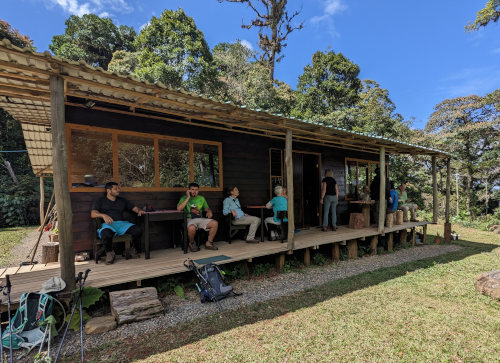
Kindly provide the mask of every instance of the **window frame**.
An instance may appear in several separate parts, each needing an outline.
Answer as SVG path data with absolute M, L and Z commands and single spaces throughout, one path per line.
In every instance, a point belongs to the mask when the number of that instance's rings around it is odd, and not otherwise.
M 368 180 L 370 181 L 374 179 L 371 171 L 370 164 L 375 164 L 378 168 L 381 161 L 363 159 L 347 157 L 345 157 L 344 171 L 345 189 L 345 200 L 356 200 L 356 198 L 350 198 L 347 193 L 348 189 L 348 162 L 356 162 L 356 193 L 359 197 L 360 192 L 359 187 L 359 164 L 364 163 L 368 164 L 369 172 Z M 388 170 L 389 166 L 388 162 L 386 162 L 386 175 L 388 175 Z
M 185 191 L 188 186 L 178 187 L 160 187 L 159 162 L 159 140 L 166 140 L 184 142 L 189 143 L 189 179 L 192 183 L 194 179 L 194 144 L 211 145 L 216 146 L 218 150 L 219 183 L 219 187 L 206 187 L 200 186 L 200 191 L 223 191 L 223 185 L 222 142 L 162 135 L 115 129 L 69 123 L 66 124 L 66 134 L 68 165 L 68 184 L 70 192 L 95 192 L 104 191 L 104 187 L 83 187 L 73 188 L 71 180 L 72 172 L 71 150 L 72 130 L 107 133 L 111 134 L 112 142 L 112 160 L 109 161 L 113 163 L 113 181 L 119 182 L 120 178 L 118 160 L 118 135 L 134 136 L 152 139 L 154 144 L 155 187 L 121 187 L 120 189 L 125 192 L 176 191 Z

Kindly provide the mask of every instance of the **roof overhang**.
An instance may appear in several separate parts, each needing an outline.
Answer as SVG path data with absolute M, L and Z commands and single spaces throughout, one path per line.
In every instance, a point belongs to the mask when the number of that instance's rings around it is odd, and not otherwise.
M 180 89 L 174 90 L 161 84 L 152 84 L 106 71 L 100 68 L 94 68 L 83 62 L 73 62 L 55 57 L 48 52 L 37 53 L 29 49 L 22 49 L 14 46 L 6 38 L 0 42 L 0 106 L 21 123 L 31 163 L 35 175 L 52 174 L 52 141 L 50 129 L 51 119 L 50 90 L 50 76 L 55 75 L 62 77 L 64 82 L 65 105 L 87 108 L 91 100 L 94 109 L 219 129 L 235 132 L 247 133 L 274 138 L 285 139 L 286 131 L 291 129 L 294 141 L 374 153 L 379 153 L 381 146 L 390 154 L 426 155 L 449 158 L 451 154 L 438 150 L 376 136 L 353 132 L 318 123 L 285 117 L 262 110 L 255 110 L 217 101 L 209 97 L 186 92 Z

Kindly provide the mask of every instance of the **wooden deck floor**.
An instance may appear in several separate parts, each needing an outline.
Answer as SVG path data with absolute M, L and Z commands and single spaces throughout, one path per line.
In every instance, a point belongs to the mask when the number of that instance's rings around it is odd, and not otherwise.
M 125 260 L 117 255 L 117 259 L 113 265 L 107 265 L 103 262 L 96 264 L 92 261 L 80 262 L 75 264 L 76 273 L 88 269 L 92 269 L 87 280 L 87 285 L 97 287 L 103 287 L 168 275 L 187 271 L 183 264 L 187 258 L 200 259 L 222 255 L 229 258 L 216 263 L 222 264 L 245 260 L 257 257 L 276 254 L 287 251 L 287 243 L 281 243 L 277 241 L 267 241 L 257 244 L 248 244 L 243 241 L 237 240 L 230 244 L 226 242 L 217 242 L 218 251 L 210 251 L 203 248 L 200 252 L 184 254 L 180 248 L 151 251 L 151 259 L 145 260 L 143 256 L 138 259 Z M 0 270 L 1 286 L 5 283 L 4 278 L 6 274 L 11 275 L 12 288 L 11 301 L 17 302 L 23 292 L 40 290 L 43 283 L 53 276 L 60 276 L 59 263 L 43 264 L 28 266 L 16 267 Z M 350 229 L 345 226 L 341 226 L 335 231 L 322 232 L 319 228 L 312 228 L 308 230 L 302 230 L 295 235 L 295 250 L 327 244 L 369 237 L 379 234 L 376 227 L 360 229 Z M 428 222 L 406 222 L 402 225 L 386 228 L 386 233 L 412 228 L 428 224 Z

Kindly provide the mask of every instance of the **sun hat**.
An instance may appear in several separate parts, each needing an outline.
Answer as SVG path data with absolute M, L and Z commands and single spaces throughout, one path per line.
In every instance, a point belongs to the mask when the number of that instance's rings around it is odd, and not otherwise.
M 61 277 L 52 277 L 42 284 L 42 288 L 39 293 L 44 293 L 55 292 L 63 290 L 66 286 L 66 285 L 64 281 Z

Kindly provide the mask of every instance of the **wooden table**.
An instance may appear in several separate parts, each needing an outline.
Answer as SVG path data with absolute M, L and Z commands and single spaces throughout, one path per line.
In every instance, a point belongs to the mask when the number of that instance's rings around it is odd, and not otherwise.
M 264 209 L 267 209 L 265 205 L 254 205 L 250 206 L 247 206 L 248 209 L 260 209 L 260 215 L 261 221 L 260 228 L 261 236 L 260 241 L 263 242 L 264 242 Z
M 364 220 L 364 227 L 370 227 L 370 206 L 374 204 L 375 204 L 375 200 L 366 201 L 358 200 L 356 201 L 349 201 L 349 203 L 356 204 L 360 204 L 362 207 L 362 212 Z
M 187 220 L 185 211 L 169 210 L 158 210 L 160 211 L 146 212 L 143 214 L 144 234 L 143 234 L 145 249 L 145 259 L 150 259 L 150 238 L 149 234 L 150 230 L 149 225 L 151 222 L 166 221 L 172 221 L 183 220 L 183 249 L 184 253 L 187 253 L 188 244 L 187 243 Z

